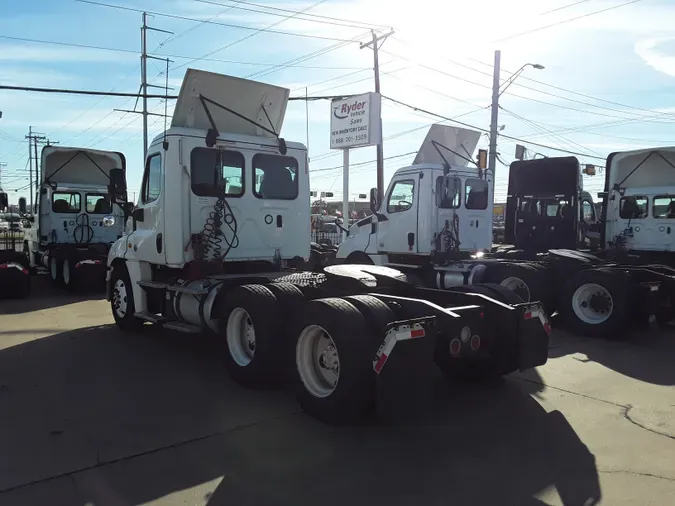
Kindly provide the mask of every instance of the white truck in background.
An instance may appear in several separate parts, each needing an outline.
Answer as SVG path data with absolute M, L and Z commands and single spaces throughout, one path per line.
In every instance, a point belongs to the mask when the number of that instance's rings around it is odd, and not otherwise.
M 598 223 L 590 195 L 582 189 L 578 159 L 568 158 L 525 161 L 531 176 L 521 179 L 520 184 L 528 187 L 524 193 L 510 186 L 507 209 L 507 230 L 527 245 L 566 244 L 565 249 L 515 249 L 496 251 L 492 246 L 493 176 L 481 169 L 450 161 L 444 150 L 462 158 L 462 153 L 471 153 L 475 146 L 460 137 L 470 138 L 470 132 L 434 125 L 430 131 L 413 165 L 396 171 L 380 204 L 371 190 L 372 215 L 351 227 L 347 238 L 339 247 L 336 260 L 343 263 L 371 264 L 395 268 L 415 275 L 422 285 L 451 290 L 464 289 L 478 283 L 497 283 L 512 290 L 523 300 L 541 300 L 549 314 L 558 311 L 564 323 L 575 332 L 592 336 L 616 337 L 634 325 L 654 321 L 666 324 L 675 318 L 675 147 L 647 149 L 613 154 L 608 157 L 602 216 Z M 595 233 L 600 242 L 593 253 L 581 250 L 581 244 Z M 554 175 L 564 173 L 564 177 L 552 182 Z M 554 170 L 547 177 L 544 170 Z M 536 177 L 538 166 L 542 175 Z
M 410 283 L 400 271 L 373 266 L 335 265 L 309 272 L 302 270 L 310 256 L 309 177 L 306 146 L 279 137 L 290 91 L 276 86 L 190 69 L 186 73 L 168 131 L 152 140 L 147 154 L 139 201 L 132 214 L 130 227 L 112 247 L 108 257 L 108 296 L 117 326 L 124 331 L 142 331 L 146 322 L 188 334 L 213 333 L 221 344 L 225 367 L 236 382 L 248 387 L 273 387 L 292 380 L 301 404 L 308 413 L 328 423 L 351 423 L 381 404 L 384 392 L 393 392 L 393 399 L 418 379 L 425 379 L 434 362 L 448 377 L 494 377 L 544 364 L 548 356 L 548 322 L 539 302 L 505 304 L 494 299 L 510 292 L 496 285 L 490 297 L 469 291 L 430 290 Z M 116 196 L 126 194 L 123 178 L 116 178 L 111 193 Z
M 23 249 L 31 267 L 43 267 L 47 269 L 52 282 L 69 290 L 73 290 L 99 282 L 102 286 L 105 276 L 105 261 L 110 247 L 122 234 L 124 229 L 125 211 L 122 206 L 113 205 L 110 193 L 111 175 L 124 178 L 126 163 L 123 153 L 89 149 L 77 147 L 47 146 L 42 149 L 38 186 L 33 209 L 27 210 L 23 200 L 21 212 L 29 216 L 25 221 Z M 106 219 L 115 223 L 110 226 L 106 226 Z

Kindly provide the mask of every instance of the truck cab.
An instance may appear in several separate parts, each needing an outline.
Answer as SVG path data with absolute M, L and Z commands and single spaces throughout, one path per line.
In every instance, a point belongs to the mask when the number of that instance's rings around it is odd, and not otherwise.
M 431 258 L 467 256 L 478 251 L 491 249 L 492 243 L 492 216 L 494 187 L 492 175 L 485 170 L 466 166 L 467 158 L 461 152 L 473 153 L 480 135 L 471 131 L 434 124 L 430 130 L 412 165 L 396 170 L 384 195 L 384 201 L 373 206 L 377 208 L 373 215 L 360 220 L 349 229 L 349 233 L 338 249 L 337 258 L 348 263 L 367 262 L 383 265 L 399 265 L 422 264 Z
M 602 213 L 606 225 L 602 231 L 602 243 L 607 248 L 622 250 L 641 256 L 661 260 L 670 265 L 674 264 L 672 255 L 675 250 L 675 147 L 661 147 L 609 154 L 605 172 L 605 190 L 602 195 L 604 199 Z
M 540 159 L 514 162 L 510 165 L 507 200 L 505 212 L 505 242 L 518 249 L 543 252 L 552 249 L 576 249 L 595 248 L 599 246 L 599 232 L 600 226 L 592 196 L 583 190 L 583 182 L 581 169 L 578 159 L 574 157 L 554 157 Z

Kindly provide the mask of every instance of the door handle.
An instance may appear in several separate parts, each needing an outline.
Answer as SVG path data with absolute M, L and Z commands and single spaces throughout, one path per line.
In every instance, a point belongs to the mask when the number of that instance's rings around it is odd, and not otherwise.
M 283 224 L 282 215 L 277 215 L 276 220 L 276 225 L 278 228 L 282 228 Z
M 158 233 L 156 237 L 156 247 L 157 253 L 161 253 L 162 251 L 162 233 Z

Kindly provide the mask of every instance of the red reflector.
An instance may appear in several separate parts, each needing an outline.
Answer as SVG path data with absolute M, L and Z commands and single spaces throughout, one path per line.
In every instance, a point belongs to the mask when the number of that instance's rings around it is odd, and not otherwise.
M 533 318 L 532 312 L 527 312 L 525 313 L 524 314 L 524 319 L 528 320 Z
M 384 365 L 388 358 L 388 354 L 383 353 L 376 364 L 374 370 L 375 368 L 376 373 L 380 373 Z
M 472 351 L 476 351 L 480 348 L 481 342 L 480 336 L 479 335 L 475 335 L 471 337 L 470 346 L 472 350 Z
M 484 314 L 482 311 L 479 315 L 479 318 L 483 319 L 484 318 Z
M 411 330 L 410 334 L 411 336 L 411 338 L 416 338 L 423 337 L 425 336 L 425 332 L 424 329 L 418 329 L 414 330 Z
M 549 336 L 552 330 L 550 323 L 548 321 L 543 325 L 545 330 Z
M 29 273 L 29 271 L 28 270 L 24 268 L 23 270 L 22 268 L 22 272 L 26 275 L 30 274 Z
M 0 264 L 0 269 L 8 268 L 8 265 L 6 264 Z
M 457 339 L 453 339 L 450 344 L 450 352 L 452 355 L 456 355 L 460 352 L 461 346 L 461 342 Z

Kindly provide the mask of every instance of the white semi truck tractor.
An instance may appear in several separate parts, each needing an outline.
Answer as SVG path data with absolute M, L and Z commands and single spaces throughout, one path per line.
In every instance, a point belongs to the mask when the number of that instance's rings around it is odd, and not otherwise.
M 169 130 L 152 141 L 146 157 L 140 197 L 125 235 L 115 242 L 108 255 L 108 296 L 115 321 L 124 332 L 141 331 L 147 323 L 197 336 L 209 332 L 220 342 L 226 368 L 237 382 L 248 387 L 272 387 L 288 379 L 295 385 L 301 405 L 310 415 L 329 423 L 350 423 L 376 408 L 385 392 L 409 386 L 414 378 L 425 378 L 434 363 L 449 377 L 496 376 L 545 364 L 548 354 L 548 322 L 539 302 L 509 304 L 500 300 L 514 294 L 496 285 L 490 296 L 469 291 L 457 292 L 420 288 L 395 269 L 361 265 L 331 266 L 309 273 L 300 268 L 310 256 L 309 174 L 306 147 L 279 137 L 290 90 L 271 85 L 190 69 L 185 76 Z M 113 195 L 124 195 L 125 187 L 114 186 Z
M 394 268 L 416 276 L 420 285 L 449 290 L 481 290 L 474 285 L 494 282 L 515 292 L 521 299 L 541 301 L 549 314 L 559 311 L 563 323 L 573 331 L 590 336 L 616 337 L 634 326 L 655 321 L 668 324 L 674 317 L 675 285 L 675 190 L 675 148 L 655 148 L 609 155 L 601 216 L 598 220 L 590 193 L 583 191 L 579 161 L 571 156 L 513 163 L 511 167 L 506 212 L 506 235 L 517 247 L 496 251 L 492 244 L 493 204 L 493 176 L 481 167 L 469 164 L 480 133 L 435 124 L 430 130 L 413 164 L 395 171 L 381 205 L 373 206 L 373 215 L 354 224 L 338 250 L 335 261 L 348 264 L 369 264 Z
M 44 146 L 42 151 L 38 186 L 33 209 L 27 210 L 23 201 L 21 212 L 27 215 L 23 251 L 32 267 L 45 267 L 54 285 L 72 290 L 96 284 L 103 287 L 105 276 L 105 264 L 109 248 L 122 234 L 124 229 L 125 211 L 120 205 L 113 205 L 110 193 L 111 176 L 125 178 L 126 164 L 124 154 L 117 152 L 96 150 L 77 147 L 52 146 Z

